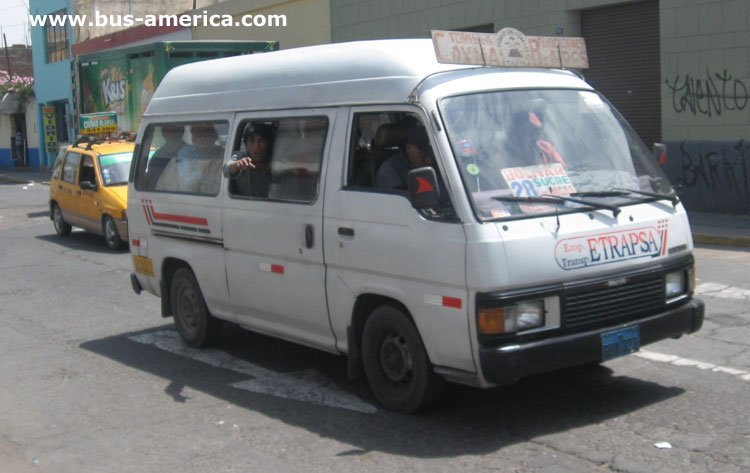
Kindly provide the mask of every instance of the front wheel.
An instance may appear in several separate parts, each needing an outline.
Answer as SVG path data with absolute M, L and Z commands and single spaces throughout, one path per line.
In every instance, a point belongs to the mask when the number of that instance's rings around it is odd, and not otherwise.
M 217 340 L 221 327 L 221 322 L 209 313 L 197 281 L 191 270 L 185 267 L 180 267 L 175 273 L 170 284 L 170 300 L 176 328 L 180 336 L 187 345 L 198 348 L 209 345 Z
M 105 215 L 102 222 L 104 239 L 107 247 L 112 250 L 118 250 L 123 249 L 124 243 L 120 237 L 117 228 L 113 219 L 109 215 Z
M 398 308 L 388 305 L 384 305 L 375 309 L 368 318 L 364 328 L 362 346 L 362 355 L 365 372 L 370 386 L 378 400 L 387 408 L 398 412 L 411 413 L 430 407 L 438 400 L 443 390 L 444 380 L 434 372 L 418 332 L 411 320 Z
M 66 236 L 70 235 L 72 227 L 65 222 L 59 205 L 55 203 L 52 208 L 52 212 L 53 222 L 55 229 L 56 233 L 60 236 Z

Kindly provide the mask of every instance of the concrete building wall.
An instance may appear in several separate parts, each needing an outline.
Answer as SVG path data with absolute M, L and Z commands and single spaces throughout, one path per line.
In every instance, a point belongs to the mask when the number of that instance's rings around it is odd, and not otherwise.
M 662 139 L 668 146 L 670 158 L 665 168 L 672 181 L 683 186 L 680 194 L 689 210 L 750 214 L 750 3 L 746 0 L 659 0 L 661 65 L 660 70 L 661 123 Z M 367 39 L 403 37 L 428 37 L 431 29 L 464 29 L 492 23 L 495 30 L 508 26 L 514 27 L 528 34 L 577 36 L 581 34 L 580 10 L 634 3 L 613 0 L 331 0 L 332 38 L 334 42 Z
M 327 43 L 331 43 L 331 12 L 329 0 L 296 0 L 288 1 L 268 0 L 259 0 L 252 2 L 245 0 L 229 0 L 205 8 L 208 14 L 231 15 L 236 22 L 244 15 L 282 15 L 286 17 L 286 26 L 246 27 L 193 27 L 193 39 L 198 40 L 218 39 L 225 40 L 268 40 L 279 41 L 281 49 Z
M 192 10 L 194 3 L 198 9 L 207 7 L 216 3 L 221 0 L 170 0 L 166 1 L 142 0 L 113 1 L 108 0 L 73 0 L 73 8 L 76 13 L 86 16 L 90 19 L 95 19 L 97 13 L 114 18 L 119 15 L 132 15 L 136 18 L 142 18 L 146 15 L 175 14 Z M 75 42 L 81 42 L 128 28 L 128 26 L 111 21 L 106 25 L 85 25 L 75 28 Z

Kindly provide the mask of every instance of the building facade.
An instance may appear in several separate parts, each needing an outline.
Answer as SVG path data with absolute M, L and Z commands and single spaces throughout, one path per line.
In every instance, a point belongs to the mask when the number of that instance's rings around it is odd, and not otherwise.
M 367 39 L 405 37 L 428 37 L 431 30 L 463 30 L 493 32 L 505 27 L 514 27 L 528 34 L 548 36 L 581 36 L 586 39 L 591 68 L 584 72 L 586 79 L 606 96 L 631 123 L 647 145 L 660 140 L 668 145 L 669 157 L 665 169 L 673 182 L 682 186 L 679 193 L 689 210 L 750 214 L 750 2 L 742 0 L 448 0 L 331 0 L 332 38 L 334 42 Z

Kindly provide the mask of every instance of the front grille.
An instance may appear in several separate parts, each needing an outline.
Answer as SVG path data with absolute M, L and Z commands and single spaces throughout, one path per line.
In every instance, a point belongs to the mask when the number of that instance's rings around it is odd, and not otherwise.
M 600 283 L 573 289 L 566 288 L 563 292 L 563 313 L 564 327 L 568 329 L 576 329 L 608 325 L 634 320 L 660 311 L 665 308 L 664 284 L 662 275 L 650 276 L 629 280 L 623 284 L 610 287 L 606 284 Z

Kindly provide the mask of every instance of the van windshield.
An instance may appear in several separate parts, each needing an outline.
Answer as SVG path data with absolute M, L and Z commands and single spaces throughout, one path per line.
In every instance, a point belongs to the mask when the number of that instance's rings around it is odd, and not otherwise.
M 478 218 L 485 221 L 551 213 L 573 212 L 593 208 L 614 208 L 647 200 L 676 199 L 672 188 L 661 169 L 637 135 L 617 112 L 595 92 L 578 90 L 522 90 L 479 93 L 445 98 L 440 103 L 440 109 L 454 156 Z

